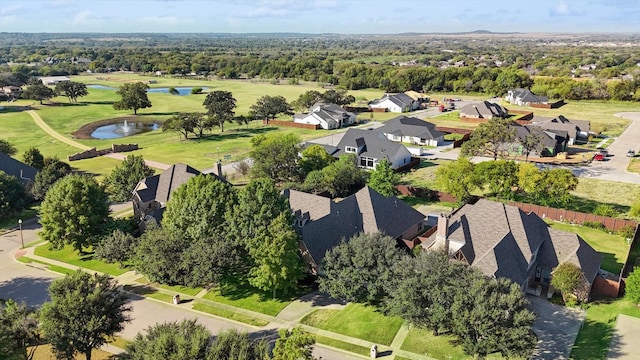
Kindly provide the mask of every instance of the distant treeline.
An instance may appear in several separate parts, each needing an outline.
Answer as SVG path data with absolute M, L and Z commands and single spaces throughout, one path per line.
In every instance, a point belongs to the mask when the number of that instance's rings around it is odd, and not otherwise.
M 0 38 L 12 45 L 0 49 L 0 72 L 11 72 L 22 77 L 78 74 L 87 70 L 98 73 L 121 70 L 149 73 L 161 72 L 165 74 L 179 76 L 190 74 L 228 79 L 244 78 L 291 79 L 338 85 L 350 90 L 376 88 L 389 92 L 411 90 L 427 92 L 485 93 L 489 95 L 504 95 L 508 89 L 518 87 L 531 88 L 535 93 L 553 98 L 584 99 L 640 100 L 640 46 L 613 48 L 590 46 L 541 46 L 536 42 L 520 40 L 482 41 L 439 39 L 348 37 L 247 37 L 233 36 L 181 38 L 182 42 L 169 35 L 156 36 L 131 34 L 128 38 L 78 39 L 70 40 L 36 37 L 35 45 L 28 42 L 28 34 L 14 37 L 0 33 Z M 115 46 L 102 46 L 101 42 Z

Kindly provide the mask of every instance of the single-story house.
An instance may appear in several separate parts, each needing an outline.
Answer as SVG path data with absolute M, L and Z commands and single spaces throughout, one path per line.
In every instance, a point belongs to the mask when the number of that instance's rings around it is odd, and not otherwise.
M 516 88 L 518 89 L 509 90 L 505 96 L 505 100 L 512 104 L 523 106 L 527 106 L 531 104 L 548 104 L 548 97 L 544 96 L 540 96 L 535 94 L 529 90 L 521 88 Z
M 581 269 L 584 290 L 588 294 L 595 279 L 598 274 L 603 257 L 580 237 L 576 234 L 551 228 L 539 217 L 534 213 L 526 213 L 518 208 L 498 202 L 481 199 L 477 203 L 464 205 L 449 215 L 440 215 L 435 233 L 422 243 L 423 249 L 440 249 L 445 251 L 452 259 L 463 262 L 478 269 L 487 276 L 508 278 L 518 284 L 522 290 L 542 295 L 551 295 L 554 291 L 550 284 L 553 270 L 561 263 L 570 263 Z
M 385 93 L 383 97 L 375 100 L 369 103 L 369 107 L 372 109 L 386 109 L 386 111 L 400 113 L 405 112 L 409 112 L 420 108 L 420 102 L 412 98 L 404 93 L 397 93 L 395 94 Z
M 409 90 L 404 92 L 404 93 L 415 101 L 417 101 L 419 104 L 424 103 L 429 101 L 429 96 L 426 95 L 426 94 L 411 90 Z
M 55 85 L 59 83 L 60 82 L 67 81 L 71 81 L 70 77 L 64 76 L 46 76 L 44 77 L 39 77 L 38 79 L 45 85 Z
M 530 135 L 532 131 L 534 131 L 539 128 L 540 140 L 542 144 L 542 151 L 539 153 L 534 150 L 528 155 L 533 157 L 556 156 L 558 153 L 567 151 L 567 147 L 569 139 L 568 134 L 564 131 L 555 130 L 557 131 L 544 130 L 534 125 L 520 125 L 515 123 L 510 126 L 514 129 L 516 140 L 510 147 L 508 151 L 512 154 L 524 156 L 526 151 L 522 145 Z
M 460 110 L 460 118 L 482 119 L 503 118 L 508 117 L 508 110 L 500 105 L 489 101 L 478 102 L 470 103 L 464 106 Z
M 410 241 L 423 232 L 423 225 L 425 216 L 394 196 L 386 197 L 366 186 L 354 194 L 341 200 L 337 200 L 289 189 L 283 192 L 288 201 L 295 218 L 295 226 L 302 239 L 300 243 L 304 259 L 309 263 L 312 273 L 317 274 L 320 270 L 323 259 L 327 251 L 356 235 L 360 233 L 375 233 L 379 231 L 397 240 L 399 246 L 406 246 L 404 240 Z
M 384 123 L 384 125 L 376 130 L 381 132 L 390 140 L 396 142 L 401 142 L 422 145 L 437 146 L 444 141 L 444 133 L 435 129 L 435 124 L 413 117 L 399 116 Z
M 374 169 L 381 160 L 386 159 L 394 170 L 411 163 L 411 154 L 407 148 L 403 145 L 389 140 L 383 133 L 378 130 L 348 129 L 338 144 L 336 145 L 337 149 L 332 155 L 339 158 L 342 154 L 351 153 L 356 154 L 359 167 L 367 169 Z
M 335 129 L 354 124 L 356 120 L 356 116 L 354 113 L 345 111 L 343 108 L 335 104 L 318 103 L 311 107 L 308 113 L 297 114 L 293 115 L 293 120 L 297 123 L 319 125 L 324 129 Z
M 21 161 L 17 160 L 6 154 L 0 152 L 0 171 L 2 171 L 8 175 L 13 176 L 21 182 L 26 189 L 30 189 L 34 182 L 38 170 L 33 167 L 23 163 Z
M 5 87 L 0 87 L 0 94 L 4 95 L 11 100 L 14 99 L 18 99 L 22 91 L 22 88 L 18 86 L 3 86 Z
M 587 143 L 590 131 L 590 122 L 585 120 L 570 120 L 560 114 L 558 117 L 552 118 L 534 116 L 531 122 L 534 125 L 541 126 L 544 130 L 555 131 L 563 131 L 567 133 L 569 137 L 568 145 L 573 145 L 579 143 Z
M 134 214 L 134 219 L 139 222 L 154 219 L 160 224 L 164 211 L 173 191 L 185 183 L 191 178 L 201 174 L 201 172 L 185 164 L 178 163 L 173 165 L 159 174 L 148 177 L 140 181 L 134 189 L 132 198 Z M 206 175 L 215 176 L 221 181 L 226 181 L 214 173 Z

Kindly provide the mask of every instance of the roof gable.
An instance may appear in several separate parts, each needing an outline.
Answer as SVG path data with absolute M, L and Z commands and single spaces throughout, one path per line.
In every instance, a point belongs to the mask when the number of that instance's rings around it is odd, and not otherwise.
M 338 151 L 333 155 L 338 157 L 346 152 L 344 147 L 349 146 L 358 148 L 358 156 L 365 156 L 381 160 L 382 159 L 386 159 L 390 161 L 404 148 L 406 150 L 404 145 L 390 141 L 380 131 L 376 130 L 348 129 L 340 141 L 337 145 Z
M 37 169 L 11 157 L 3 153 L 0 153 L 0 171 L 4 172 L 8 175 L 16 177 L 23 185 L 26 185 L 27 183 L 35 181 L 35 177 L 37 172 Z
M 398 136 L 408 136 L 417 137 L 423 139 L 437 139 L 445 134 L 435 129 L 435 124 L 413 117 L 400 116 L 385 122 L 383 126 L 377 129 L 379 131 L 385 134 L 392 134 Z

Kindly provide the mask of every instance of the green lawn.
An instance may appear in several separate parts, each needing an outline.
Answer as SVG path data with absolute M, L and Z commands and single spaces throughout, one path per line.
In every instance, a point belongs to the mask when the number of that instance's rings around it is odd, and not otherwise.
M 602 203 L 617 205 L 621 207 L 626 207 L 627 212 L 629 206 L 631 206 L 635 199 L 640 199 L 640 184 L 633 184 L 587 178 L 579 178 L 579 182 L 576 190 L 571 192 L 573 195 L 584 199 L 588 199 Z
M 76 271 L 67 268 L 56 265 L 54 265 L 38 260 L 30 258 L 26 256 L 22 256 L 16 259 L 19 260 L 17 261 L 27 264 L 32 263 L 36 263 L 41 264 L 46 266 L 48 270 L 59 273 L 64 275 L 73 273 Z
M 368 348 L 327 337 L 316 335 L 315 334 L 315 338 L 317 343 L 326 345 L 353 353 L 358 354 L 365 356 L 369 356 L 370 352 L 370 348 Z M 398 360 L 398 357 L 394 358 Z
M 275 316 L 296 298 L 308 292 L 308 289 L 302 289 L 296 294 L 284 295 L 286 294 L 277 294 L 276 299 L 272 299 L 272 291 L 265 292 L 251 286 L 247 283 L 245 279 L 233 279 L 226 282 L 222 287 L 222 294 L 220 287 L 216 287 L 203 296 L 204 299 L 237 307 L 261 313 L 272 316 Z
M 629 246 L 623 237 L 615 234 L 610 234 L 604 231 L 583 226 L 580 226 L 557 222 L 551 222 L 550 226 L 555 229 L 576 233 L 581 237 L 591 246 L 597 251 L 603 255 L 603 260 L 601 268 L 618 275 L 624 265 L 629 248 Z
M 586 318 L 579 332 L 571 352 L 571 359 L 602 359 L 606 358 L 618 314 L 623 314 L 640 318 L 640 308 L 623 299 L 618 299 L 614 301 L 597 301 L 590 303 L 586 314 Z
M 423 355 L 425 355 L 437 359 L 469 359 L 472 358 L 465 354 L 461 346 L 454 343 L 458 339 L 454 336 L 446 335 L 434 336 L 432 331 L 412 327 L 409 332 L 400 349 Z
M 386 316 L 377 311 L 374 307 L 351 303 L 342 310 L 317 310 L 306 316 L 301 322 L 304 324 L 329 331 L 385 345 L 390 345 L 403 322 L 400 318 Z
M 51 250 L 46 246 L 39 246 L 35 248 L 34 254 L 40 256 L 78 266 L 84 268 L 116 276 L 120 275 L 128 271 L 127 269 L 121 269 L 117 264 L 108 264 L 100 260 L 94 259 L 92 252 L 82 255 L 78 254 L 69 244 L 60 250 Z
M 167 294 L 161 292 L 157 289 L 147 285 L 125 285 L 124 290 L 146 297 L 152 298 L 161 301 L 168 303 L 173 303 L 173 295 Z
M 155 287 L 159 287 L 168 290 L 183 294 L 188 294 L 186 295 L 194 296 L 204 289 L 199 287 L 197 288 L 192 288 L 180 285 L 175 285 L 173 286 L 150 282 L 147 278 L 143 276 L 135 280 L 137 282 L 149 285 Z
M 200 303 L 195 303 L 192 308 L 196 310 L 233 320 L 247 324 L 259 327 L 265 326 L 269 323 L 268 321 L 249 316 L 231 311 L 206 304 Z

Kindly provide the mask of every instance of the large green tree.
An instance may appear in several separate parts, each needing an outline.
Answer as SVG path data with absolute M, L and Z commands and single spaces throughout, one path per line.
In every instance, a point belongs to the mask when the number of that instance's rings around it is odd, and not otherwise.
M 220 332 L 212 343 L 206 360 L 271 360 L 269 352 L 269 345 L 263 338 L 256 341 L 250 339 L 249 334 L 245 332 L 239 332 L 233 328 L 229 330 Z
M 147 91 L 149 88 L 144 82 L 134 82 L 132 83 L 126 83 L 120 86 L 116 93 L 122 98 L 114 103 L 112 107 L 116 110 L 128 110 L 132 109 L 134 111 L 134 115 L 137 115 L 138 109 L 150 108 L 152 106 L 151 102 L 148 98 Z
M 92 350 L 99 348 L 110 338 L 124 329 L 124 324 L 130 320 L 127 314 L 131 309 L 127 304 L 128 296 L 119 289 L 119 285 L 107 275 L 93 275 L 79 270 L 63 278 L 55 280 L 50 286 L 49 291 L 51 301 L 44 304 L 40 312 L 41 326 L 44 336 L 49 342 L 59 358 L 73 358 L 76 353 L 84 354 L 87 360 L 91 359 Z
M 14 145 L 7 141 L 8 140 L 0 139 L 0 153 L 3 153 L 10 156 L 14 155 L 18 152 Z
M 322 262 L 324 273 L 319 280 L 320 290 L 328 293 L 333 297 L 350 301 L 358 302 L 379 303 L 387 294 L 386 286 L 393 277 L 393 266 L 409 255 L 396 247 L 397 243 L 395 239 L 380 233 L 370 234 L 361 233 L 342 243 L 327 252 Z
M 317 144 L 313 144 L 303 150 L 301 154 L 302 155 L 299 161 L 299 164 L 303 175 L 305 176 L 311 172 L 317 170 L 321 170 L 330 164 L 335 160 L 325 149 L 323 146 Z
M 138 182 L 154 174 L 154 170 L 147 165 L 141 155 L 129 155 L 119 164 L 104 178 L 103 183 L 106 191 L 109 195 L 110 199 L 115 202 L 122 202 L 130 200 L 134 189 Z
M 77 102 L 78 97 L 83 97 L 89 94 L 88 93 L 87 86 L 83 83 L 76 82 L 72 81 L 63 81 L 56 84 L 55 89 L 56 92 L 67 97 L 70 102 Z
M 528 160 L 529 155 L 533 152 L 537 153 L 540 158 L 544 149 L 544 142 L 543 142 L 545 135 L 541 127 L 537 126 L 528 126 L 528 132 L 524 139 L 521 140 L 521 144 L 523 148 L 525 156 L 525 161 L 529 161 Z
M 322 94 L 315 90 L 309 90 L 300 95 L 299 95 L 298 99 L 294 100 L 291 104 L 294 109 L 301 112 L 305 112 L 309 110 L 309 108 L 315 104 L 322 99 Z
M 292 115 L 292 110 L 284 97 L 280 95 L 270 96 L 271 95 L 266 95 L 257 99 L 256 103 L 250 106 L 250 110 L 251 110 L 255 118 L 268 120 L 273 119 L 279 114 Z
M 160 283 L 167 284 L 183 284 L 185 281 L 185 269 L 183 265 L 182 256 L 191 243 L 178 234 L 169 233 L 166 229 L 151 225 L 147 228 L 140 238 L 135 248 L 135 252 L 133 256 L 133 262 L 136 270 L 144 274 L 149 280 Z
M 315 343 L 315 339 L 313 335 L 303 330 L 298 326 L 290 330 L 288 329 L 281 329 L 278 331 L 279 337 L 276 341 L 273 351 L 273 360 L 313 360 L 312 351 Z
M 230 238 L 220 236 L 208 238 L 200 238 L 191 243 L 187 249 L 182 253 L 181 258 L 182 269 L 186 269 L 183 274 L 182 284 L 192 287 L 198 287 L 211 288 L 218 285 L 221 285 L 224 280 L 240 273 L 240 270 L 245 268 L 243 261 L 241 248 Z
M 162 127 L 162 131 L 167 131 L 169 130 L 176 131 L 184 136 L 185 140 L 187 140 L 190 133 L 201 137 L 204 130 L 211 127 L 206 121 L 203 113 L 180 113 L 175 115 L 163 122 Z
M 63 177 L 71 173 L 71 167 L 67 164 L 55 158 L 45 158 L 44 162 L 45 166 L 41 170 L 37 172 L 31 192 L 33 196 L 36 200 L 43 200 L 49 188 L 57 181 Z
M 322 171 L 324 186 L 324 190 L 329 192 L 333 197 L 344 197 L 352 194 L 363 187 L 367 180 L 367 173 L 365 170 L 358 168 L 356 154 L 344 154 L 336 161 L 325 167 Z
M 39 101 L 42 105 L 44 100 L 48 100 L 55 97 L 55 91 L 49 87 L 41 83 L 37 84 L 30 85 L 22 92 L 21 96 L 23 99 L 27 99 Z
M 209 118 L 212 123 L 219 126 L 222 132 L 224 132 L 224 122 L 229 122 L 233 120 L 234 110 L 237 107 L 236 100 L 230 91 L 217 90 L 212 92 L 208 93 L 203 103 L 203 105 L 208 111 Z
M 466 157 L 460 156 L 457 160 L 440 166 L 436 170 L 436 181 L 441 189 L 453 195 L 460 202 L 466 201 L 469 197 L 472 191 L 478 187 L 480 183 L 474 171 L 475 165 Z
M 166 359 L 179 360 L 202 360 L 206 359 L 211 340 L 211 334 L 207 328 L 194 320 L 184 320 L 180 322 L 170 322 L 154 325 L 146 329 L 146 334 L 138 333 L 133 341 L 127 344 L 124 359 L 135 360 Z
M 513 161 L 503 160 L 498 160 L 494 161 L 486 161 L 475 164 L 474 169 L 475 175 L 479 182 L 488 187 L 489 191 L 492 195 L 504 198 L 511 198 L 514 194 L 513 190 L 518 184 L 518 178 L 517 174 L 519 169 L 518 164 Z
M 237 202 L 235 190 L 230 184 L 221 181 L 216 177 L 202 174 L 191 178 L 172 193 L 163 215 L 162 226 L 170 232 L 181 235 L 190 240 L 213 236 L 224 233 L 225 213 L 227 209 L 234 206 Z
M 274 300 L 278 289 L 286 292 L 296 288 L 298 282 L 305 274 L 298 243 L 298 234 L 293 230 L 291 215 L 287 210 L 274 219 L 266 230 L 257 234 L 257 246 L 249 248 L 249 253 L 253 259 L 254 265 L 249 274 L 249 280 L 250 284 L 265 291 L 272 290 Z
M 60 249 L 66 244 L 72 245 L 76 250 L 80 251 L 92 244 L 94 236 L 100 234 L 109 217 L 109 207 L 107 195 L 99 184 L 92 177 L 72 174 L 64 177 L 52 185 L 46 195 L 40 209 L 40 221 L 42 225 L 41 238 L 50 242 L 50 246 L 55 249 Z
M 390 163 L 385 158 L 382 161 L 378 163 L 374 171 L 371 171 L 369 177 L 367 184 L 374 190 L 384 196 L 391 196 L 397 193 L 395 186 L 399 183 L 400 177 L 391 167 Z
M 24 208 L 27 203 L 27 195 L 21 183 L 13 176 L 8 175 L 2 171 L 0 171 L 0 219 L 7 218 L 20 212 Z
M 33 167 L 39 170 L 43 168 L 45 164 L 44 162 L 44 158 L 39 149 L 35 147 L 30 147 L 32 148 L 27 149 L 23 155 L 23 162 L 28 165 Z
M 464 142 L 460 153 L 467 156 L 484 156 L 488 155 L 492 156 L 495 160 L 499 157 L 506 157 L 508 154 L 509 146 L 515 142 L 515 129 L 511 126 L 512 121 L 508 119 L 492 118 L 488 122 L 480 124 L 473 132 L 469 141 Z
M 300 138 L 293 134 L 287 134 L 283 135 L 260 135 L 256 136 L 251 139 L 252 149 L 249 156 L 253 159 L 252 176 L 255 178 L 267 177 L 278 183 L 288 181 L 294 181 L 299 178 L 298 157 L 300 150 Z
M 38 321 L 36 312 L 30 309 L 25 304 L 18 304 L 10 299 L 0 306 L 0 358 L 5 359 L 28 360 L 32 359 L 40 342 L 40 333 L 38 327 Z

